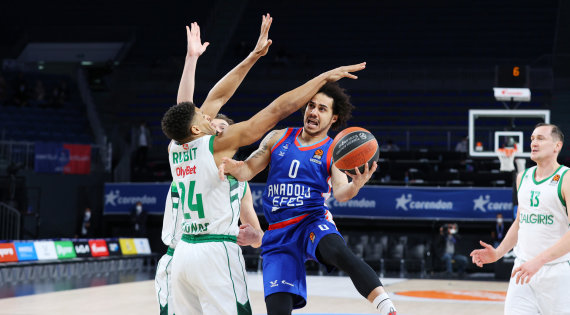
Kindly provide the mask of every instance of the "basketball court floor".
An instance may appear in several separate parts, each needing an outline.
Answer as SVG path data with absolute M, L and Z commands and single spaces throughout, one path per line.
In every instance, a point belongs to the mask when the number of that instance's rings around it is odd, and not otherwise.
M 0 315 L 67 315 L 76 314 L 89 315 L 93 314 L 118 315 L 130 314 L 145 315 L 158 315 L 158 308 L 154 288 L 154 282 L 150 280 L 138 281 L 131 279 L 133 282 L 105 285 L 96 281 L 91 287 L 5 298 L 0 299 Z M 503 314 L 503 306 L 508 282 L 455 280 L 399 279 L 386 278 L 382 280 L 398 309 L 398 314 L 406 315 L 453 314 L 471 315 L 480 314 Z M 328 276 L 308 276 L 308 306 L 293 312 L 297 314 L 375 314 L 371 305 L 357 293 L 348 277 Z M 265 314 L 265 305 L 263 301 L 262 275 L 255 273 L 249 273 L 248 284 L 250 299 L 254 314 Z

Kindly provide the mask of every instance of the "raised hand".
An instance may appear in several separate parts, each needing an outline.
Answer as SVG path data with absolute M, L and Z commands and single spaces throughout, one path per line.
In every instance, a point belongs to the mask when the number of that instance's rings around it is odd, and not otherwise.
M 187 33 L 187 56 L 198 57 L 204 52 L 209 45 L 209 42 L 201 43 L 200 32 L 200 28 L 196 22 L 193 22 L 190 29 L 187 25 L 186 27 Z
M 365 168 L 363 173 L 360 173 L 358 167 L 355 167 L 356 176 L 348 172 L 344 173 L 350 177 L 351 177 L 353 184 L 359 189 L 364 186 L 364 185 L 371 177 L 376 170 L 377 168 L 377 163 L 378 162 L 374 161 L 372 167 L 369 169 L 368 163 L 365 164 Z
M 474 250 L 469 254 L 472 258 L 472 262 L 479 267 L 483 267 L 483 264 L 493 263 L 499 259 L 496 249 L 492 246 L 482 241 L 480 241 L 481 246 L 485 247 L 482 249 Z
M 357 76 L 352 74 L 351 72 L 354 72 L 363 70 L 366 66 L 366 62 L 362 62 L 362 63 L 351 65 L 338 67 L 325 73 L 327 82 L 332 82 L 340 80 L 341 78 L 345 78 L 357 79 L 358 77 Z
M 262 21 L 260 33 L 258 40 L 254 49 L 252 53 L 258 56 L 264 56 L 267 54 L 268 50 L 272 43 L 272 39 L 268 39 L 268 34 L 270 27 L 272 23 L 272 17 L 268 14 L 262 16 Z

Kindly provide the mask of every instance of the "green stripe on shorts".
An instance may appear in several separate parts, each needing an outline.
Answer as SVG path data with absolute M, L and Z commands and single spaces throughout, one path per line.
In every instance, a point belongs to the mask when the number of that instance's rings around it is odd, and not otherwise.
M 240 304 L 240 303 L 236 301 L 238 313 L 238 315 L 250 315 L 252 314 L 252 310 L 250 305 L 249 300 L 244 304 Z
M 188 243 L 195 243 L 218 242 L 230 242 L 237 243 L 237 237 L 233 235 L 208 234 L 193 235 L 187 234 L 183 234 L 182 236 L 182 240 Z

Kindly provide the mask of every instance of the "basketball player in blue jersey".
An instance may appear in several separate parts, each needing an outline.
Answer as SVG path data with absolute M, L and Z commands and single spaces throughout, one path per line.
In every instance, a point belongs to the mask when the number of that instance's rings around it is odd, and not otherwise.
M 199 109 L 191 102 L 183 102 L 169 108 L 162 119 L 161 126 L 164 133 L 171 141 L 168 148 L 171 173 L 180 193 L 179 204 L 183 206 L 182 237 L 176 248 L 172 261 L 172 283 L 174 312 L 180 314 L 251 314 L 247 291 L 246 276 L 241 253 L 237 241 L 239 230 L 237 217 L 239 213 L 239 196 L 238 191 L 241 184 L 229 175 L 223 182 L 217 178 L 218 168 L 223 158 L 232 157 L 239 147 L 251 144 L 259 139 L 281 120 L 305 105 L 318 90 L 328 82 L 334 82 L 346 77 L 356 79 L 352 72 L 363 70 L 365 63 L 341 67 L 328 71 L 312 79 L 299 87 L 280 96 L 248 120 L 230 126 L 219 135 L 211 123 L 211 116 L 206 112 Z M 265 55 L 271 41 L 265 36 L 263 48 L 257 55 Z M 261 28 L 270 28 L 264 22 Z
M 341 128 L 350 117 L 353 107 L 349 101 L 349 96 L 335 83 L 331 82 L 324 85 L 305 105 L 303 128 L 290 128 L 270 132 L 263 140 L 259 148 L 244 162 L 224 158 L 219 169 L 219 176 L 229 173 L 239 180 L 249 180 L 269 165 L 270 167 L 267 183 L 263 196 L 263 208 L 269 227 L 262 240 L 263 275 L 265 298 L 268 315 L 291 314 L 292 310 L 307 305 L 305 260 L 311 259 L 323 264 L 330 270 L 335 267 L 347 273 L 360 294 L 371 302 L 381 314 L 396 315 L 396 310 L 373 269 L 349 250 L 335 225 L 325 219 L 326 208 L 325 201 L 332 192 L 336 200 L 342 202 L 350 200 L 369 179 L 377 167 L 376 162 L 362 173 L 356 169 L 356 175 L 345 174 L 333 165 L 331 150 L 332 139 L 327 135 L 330 128 Z M 350 184 L 347 175 L 352 178 Z
M 168 109 L 161 121 L 162 130 L 171 141 L 168 148 L 171 173 L 181 191 L 180 204 L 184 205 L 184 219 L 182 223 L 183 234 L 173 256 L 172 275 L 173 305 L 176 314 L 251 314 L 247 292 L 246 275 L 243 266 L 243 258 L 237 242 L 239 231 L 237 220 L 239 201 L 237 190 L 240 184 L 234 178 L 229 176 L 222 182 L 218 177 L 218 170 L 223 158 L 231 158 L 239 147 L 248 145 L 258 140 L 282 119 L 301 108 L 326 82 L 333 82 L 345 77 L 357 79 L 351 72 L 364 70 L 365 63 L 340 67 L 326 72 L 312 79 L 299 87 L 280 96 L 248 120 L 230 126 L 218 136 L 212 125 L 210 117 L 188 102 L 177 104 Z

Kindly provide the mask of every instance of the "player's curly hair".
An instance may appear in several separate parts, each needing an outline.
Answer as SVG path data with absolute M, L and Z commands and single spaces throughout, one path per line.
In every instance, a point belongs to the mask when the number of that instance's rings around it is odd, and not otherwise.
M 340 87 L 337 82 L 329 82 L 319 89 L 318 93 L 322 93 L 333 99 L 333 115 L 338 115 L 337 121 L 331 125 L 331 130 L 338 130 L 346 126 L 347 121 L 352 117 L 351 112 L 355 108 L 350 102 L 350 95 L 346 94 L 346 89 Z M 303 107 L 303 112 L 305 111 L 306 107 L 307 106 Z
M 190 126 L 196 112 L 194 103 L 190 102 L 183 102 L 170 107 L 164 115 L 161 121 L 161 127 L 164 134 L 170 139 L 181 142 L 190 136 Z

